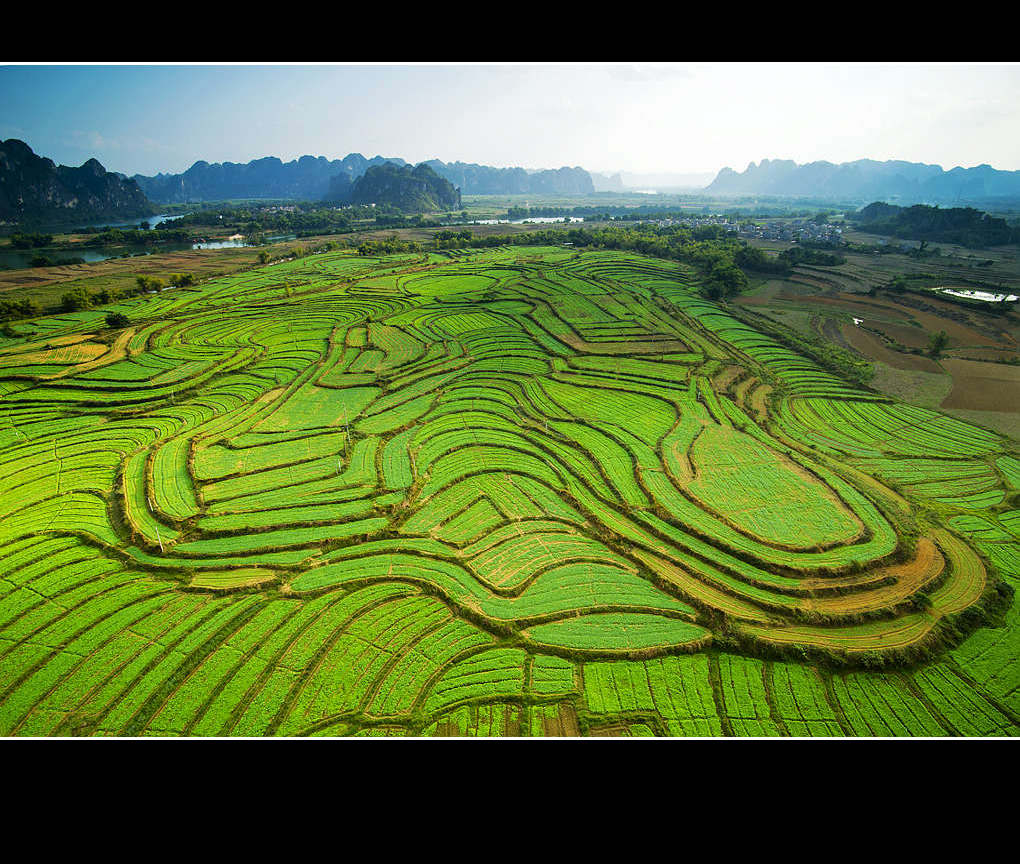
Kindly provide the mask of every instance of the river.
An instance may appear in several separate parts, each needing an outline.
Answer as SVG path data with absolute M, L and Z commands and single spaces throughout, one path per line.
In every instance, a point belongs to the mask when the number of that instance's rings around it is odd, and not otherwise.
M 170 243 L 151 248 L 146 248 L 135 246 L 106 246 L 90 247 L 78 244 L 73 247 L 61 248 L 41 248 L 26 250 L 16 250 L 4 247 L 0 252 L 0 270 L 30 269 L 32 259 L 38 256 L 43 256 L 55 262 L 62 259 L 81 258 L 88 264 L 119 257 L 138 257 L 152 254 L 176 252 L 201 249 L 222 249 L 242 247 L 249 245 L 242 238 L 190 243 Z M 296 239 L 296 234 L 268 236 L 266 242 L 278 242 Z M 137 226 L 136 223 L 123 223 L 120 227 L 127 225 Z

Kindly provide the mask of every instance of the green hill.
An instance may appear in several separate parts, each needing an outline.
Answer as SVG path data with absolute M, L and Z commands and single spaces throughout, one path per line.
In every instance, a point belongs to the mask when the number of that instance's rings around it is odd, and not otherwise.
M 91 158 L 80 167 L 58 166 L 50 159 L 36 155 L 26 143 L 16 139 L 0 142 L 0 225 L 13 225 L 30 227 L 78 224 L 96 220 L 130 219 L 150 215 L 156 211 L 135 182 L 107 170 L 96 160 Z
M 357 204 L 391 205 L 405 212 L 425 212 L 457 210 L 461 208 L 461 193 L 452 183 L 442 178 L 427 165 L 423 163 L 413 168 L 389 163 L 368 167 L 365 174 L 356 180 L 351 191 L 351 202 Z

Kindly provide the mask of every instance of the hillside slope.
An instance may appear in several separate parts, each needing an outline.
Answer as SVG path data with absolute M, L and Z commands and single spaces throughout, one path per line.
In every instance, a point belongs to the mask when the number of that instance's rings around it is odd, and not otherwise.
M 50 159 L 36 155 L 25 142 L 15 139 L 0 142 L 0 224 L 34 225 L 51 224 L 71 224 L 106 219 L 127 219 L 146 216 L 156 212 L 136 182 L 106 171 L 96 159 L 90 159 L 78 168 L 57 165 Z
M 406 212 L 424 212 L 459 209 L 461 205 L 461 191 L 434 172 L 427 164 L 423 163 L 413 168 L 387 163 L 370 167 L 365 174 L 354 182 L 350 197 L 351 203 L 390 205 Z

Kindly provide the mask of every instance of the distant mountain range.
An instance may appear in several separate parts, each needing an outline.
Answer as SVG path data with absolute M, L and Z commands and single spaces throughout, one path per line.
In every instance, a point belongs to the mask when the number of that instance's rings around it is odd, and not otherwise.
M 372 168 L 387 165 L 410 169 L 412 165 L 400 157 L 366 157 L 357 152 L 340 159 L 306 156 L 286 163 L 273 156 L 242 163 L 197 161 L 185 173 L 126 176 L 108 171 L 94 158 L 78 168 L 55 165 L 52 160 L 35 155 L 26 143 L 12 139 L 0 143 L 0 225 L 76 225 L 105 220 L 126 220 L 153 214 L 157 204 L 254 199 L 317 201 L 354 201 L 381 182 L 399 198 L 405 193 L 414 199 L 413 209 L 421 209 L 430 198 L 443 209 L 452 209 L 453 195 L 582 195 L 605 191 L 695 189 L 707 181 L 707 175 L 655 174 L 592 174 L 579 167 L 539 170 L 497 167 L 435 159 L 422 163 L 451 186 L 452 191 L 429 176 L 385 172 L 355 193 L 357 181 Z M 838 164 L 822 161 L 799 165 L 792 160 L 764 160 L 740 173 L 725 167 L 699 193 L 719 197 L 764 196 L 803 198 L 858 204 L 880 200 L 900 204 L 974 205 L 989 208 L 1004 202 L 1020 203 L 1020 171 L 999 171 L 987 165 L 944 171 L 940 166 L 898 161 L 861 160 Z M 392 184 L 401 178 L 400 194 Z
M 243 164 L 197 162 L 182 174 L 134 175 L 134 179 L 149 198 L 159 203 L 177 203 L 239 199 L 346 200 L 350 197 L 354 182 L 370 168 L 388 162 L 403 168 L 411 164 L 401 158 L 376 156 L 368 160 L 358 152 L 339 160 L 308 156 L 286 163 L 275 157 L 262 158 Z M 522 168 L 500 168 L 459 162 L 445 163 L 439 160 L 424 162 L 441 177 L 460 189 L 462 194 L 592 194 L 594 190 L 590 174 L 578 167 L 529 172 Z
M 946 172 L 940 166 L 900 161 L 861 160 L 838 164 L 822 161 L 801 165 L 789 160 L 766 160 L 756 164 L 752 162 L 742 174 L 724 167 L 703 192 L 707 195 L 731 196 L 762 195 L 788 197 L 807 197 L 840 201 L 895 201 L 903 204 L 926 203 L 993 203 L 997 200 L 1020 199 L 1020 171 L 1001 171 L 984 164 L 970 169 L 958 167 Z
M 156 211 L 136 182 L 107 171 L 96 159 L 90 159 L 78 168 L 57 165 L 50 159 L 36 155 L 25 142 L 15 139 L 0 142 L 0 224 L 25 226 L 42 225 L 80 225 L 88 222 L 149 216 Z
M 531 171 L 521 168 L 498 168 L 471 163 L 444 163 L 439 160 L 430 160 L 425 163 L 441 176 L 460 188 L 462 194 L 475 195 L 500 194 L 550 194 L 554 195 L 593 194 L 595 190 L 590 173 L 579 167 L 565 167 L 554 169 Z
M 611 175 L 590 172 L 596 192 L 633 192 L 637 191 L 672 192 L 694 192 L 702 189 L 712 181 L 715 175 L 711 173 L 664 173 L 638 174 L 627 172 L 619 172 Z
M 340 160 L 328 160 L 324 157 L 305 156 L 287 163 L 275 157 L 260 158 L 243 164 L 229 162 L 212 164 L 200 160 L 181 174 L 159 174 L 153 177 L 135 174 L 134 179 L 149 198 L 160 203 L 179 203 L 241 199 L 278 199 L 312 201 L 324 199 L 332 190 L 348 190 L 355 179 L 363 175 L 369 167 L 387 162 L 403 166 L 408 164 L 400 158 L 378 156 L 367 159 L 359 153 L 353 153 Z

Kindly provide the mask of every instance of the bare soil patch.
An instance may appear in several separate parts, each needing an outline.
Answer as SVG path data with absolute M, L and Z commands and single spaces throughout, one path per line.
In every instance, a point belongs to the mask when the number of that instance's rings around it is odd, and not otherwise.
M 983 361 L 949 358 L 942 360 L 942 366 L 953 376 L 953 388 L 940 407 L 982 411 L 1009 412 L 1020 412 L 1020 367 Z
M 844 338 L 857 352 L 870 359 L 883 362 L 897 369 L 938 373 L 942 371 L 934 361 L 927 357 L 899 352 L 890 348 L 876 335 L 853 324 L 844 324 L 840 329 Z
M 892 340 L 908 347 L 921 348 L 927 348 L 929 335 L 923 328 L 909 325 L 878 321 L 865 320 L 866 326 L 879 331 Z

